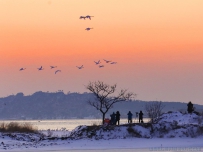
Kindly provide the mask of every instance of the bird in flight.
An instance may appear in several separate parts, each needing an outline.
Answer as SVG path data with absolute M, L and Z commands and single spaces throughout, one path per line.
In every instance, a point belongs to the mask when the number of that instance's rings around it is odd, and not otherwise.
M 89 31 L 90 30 L 94 28 L 88 28 L 90 27 L 86 28 L 85 30 Z
M 38 70 L 42 70 L 45 69 L 41 66 L 42 67 L 38 68 Z
M 100 59 L 99 61 L 95 62 L 97 61 L 94 61 L 96 65 L 99 64 L 100 64 Z
M 87 16 L 80 16 L 79 20 L 80 19 L 84 19 L 85 21 L 86 17 Z
M 109 64 L 116 64 L 118 62 L 112 62 Z
M 50 65 L 51 69 L 58 67 L 56 66 L 51 66 Z
M 59 72 L 61 72 L 61 70 L 56 70 L 55 73 L 56 74 Z
M 20 71 L 22 71 L 26 69 L 27 68 L 20 68 L 19 72 Z
M 91 20 L 91 17 L 95 17 L 93 16 L 88 15 L 85 17 Z
M 85 67 L 83 65 L 79 67 L 77 66 L 75 66 L 79 69 L 81 69 Z
M 99 68 L 103 68 L 105 66 L 103 65 L 99 65 Z
M 111 61 L 103 59 L 106 63 L 112 62 Z

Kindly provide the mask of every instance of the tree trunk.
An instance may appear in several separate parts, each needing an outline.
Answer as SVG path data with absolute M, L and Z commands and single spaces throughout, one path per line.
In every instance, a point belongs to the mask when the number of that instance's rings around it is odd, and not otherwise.
M 106 113 L 102 113 L 102 124 L 104 124 L 105 114 Z

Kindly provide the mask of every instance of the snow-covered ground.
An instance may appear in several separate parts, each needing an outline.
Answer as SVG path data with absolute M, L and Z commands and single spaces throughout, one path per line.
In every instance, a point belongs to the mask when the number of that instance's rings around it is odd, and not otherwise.
M 179 112 L 175 112 L 171 113 L 163 114 L 161 118 L 158 123 L 153 125 L 153 132 L 151 132 L 151 127 L 147 124 L 144 125 L 134 124 L 130 126 L 126 125 L 118 126 L 110 126 L 106 127 L 96 126 L 79 126 L 70 132 L 65 130 L 51 131 L 41 131 L 40 134 L 36 134 L 4 133 L 0 133 L 0 151 L 62 151 L 70 151 L 74 150 L 75 152 L 84 151 L 98 151 L 102 150 L 115 152 L 120 150 L 128 152 L 129 151 L 203 151 L 203 130 L 201 130 L 203 127 L 203 122 L 201 121 L 201 117 L 194 114 L 183 114 Z
M 6 144 L 5 148 L 2 147 L 4 146 L 0 146 L 1 147 L 0 151 L 37 151 L 52 151 L 77 150 L 108 150 L 108 149 L 112 151 L 114 150 L 121 149 L 124 151 L 132 149 L 135 151 L 135 150 L 139 150 L 141 149 L 145 151 L 180 151 L 185 149 L 185 151 L 190 149 L 192 151 L 203 151 L 203 137 L 199 137 L 197 138 L 171 138 L 167 139 L 157 138 L 150 139 L 140 138 L 118 139 L 104 140 L 91 140 L 87 139 L 77 140 L 61 140 L 49 141 L 45 141 L 38 143 L 32 143 L 12 140 L 7 138 L 7 139 L 0 140 Z

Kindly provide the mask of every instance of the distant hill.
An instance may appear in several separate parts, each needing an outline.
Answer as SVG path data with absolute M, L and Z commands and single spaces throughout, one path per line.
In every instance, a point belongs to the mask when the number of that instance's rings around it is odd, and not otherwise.
M 0 119 L 6 120 L 7 119 L 60 119 L 83 118 L 101 118 L 101 113 L 87 103 L 88 100 L 93 100 L 94 98 L 93 94 L 89 93 L 82 93 L 84 94 L 76 93 L 71 93 L 65 94 L 62 92 L 58 92 L 52 93 L 39 91 L 31 95 L 25 96 L 22 92 L 15 95 L 11 95 L 7 97 L 0 98 Z M 133 100 L 135 101 L 123 102 L 115 104 L 113 108 L 107 113 L 107 118 L 114 111 L 115 113 L 118 109 L 121 113 L 121 117 L 125 118 L 129 110 L 134 114 L 140 110 L 144 111 L 145 104 L 150 101 Z M 170 111 L 174 111 L 179 110 L 183 111 L 183 112 L 187 110 L 187 103 L 175 102 L 163 102 L 165 112 Z M 203 111 L 203 105 L 194 104 L 195 108 L 199 111 Z

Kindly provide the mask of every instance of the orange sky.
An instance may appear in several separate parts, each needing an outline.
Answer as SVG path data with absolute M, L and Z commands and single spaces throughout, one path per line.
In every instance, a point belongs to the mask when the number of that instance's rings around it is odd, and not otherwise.
M 97 0 L 20 0 L 0 0 L 0 68 L 1 74 L 0 79 L 3 84 L 0 89 L 0 96 L 6 96 L 14 93 L 23 92 L 26 94 L 30 94 L 40 90 L 45 91 L 55 91 L 59 90 L 85 92 L 84 85 L 90 81 L 99 80 L 109 83 L 116 83 L 122 88 L 126 88 L 138 94 L 137 99 L 144 100 L 151 100 L 180 101 L 187 102 L 191 100 L 198 103 L 202 103 L 202 92 L 197 90 L 203 90 L 203 84 L 202 80 L 203 72 L 203 4 L 203 0 L 173 0 L 167 1 L 153 0 L 111 0 L 109 1 Z M 117 61 L 118 65 L 107 65 L 103 62 L 106 68 L 100 69 L 92 62 L 101 59 Z M 49 68 L 50 65 L 56 65 L 63 71 L 56 77 Z M 90 20 L 79 20 L 80 15 L 90 15 L 95 16 Z M 37 67 L 42 66 L 46 67 L 44 71 L 37 71 Z M 83 64 L 86 68 L 79 70 L 75 67 Z M 20 67 L 27 67 L 26 71 L 19 72 Z M 87 26 L 95 29 L 88 31 L 84 30 Z

